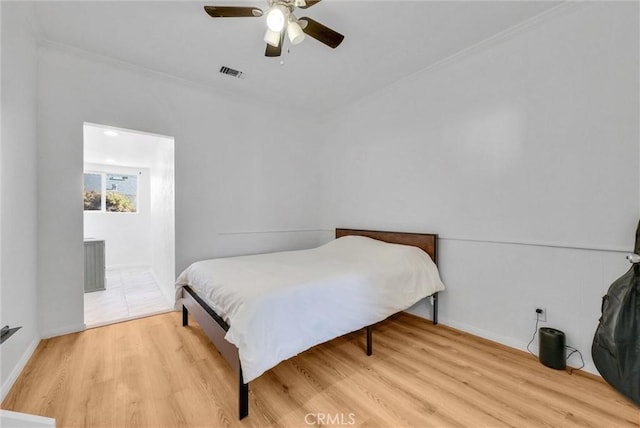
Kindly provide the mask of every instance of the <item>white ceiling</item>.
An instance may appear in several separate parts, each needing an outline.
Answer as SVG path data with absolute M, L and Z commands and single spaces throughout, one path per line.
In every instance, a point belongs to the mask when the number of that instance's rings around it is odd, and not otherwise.
M 265 27 L 264 18 L 210 18 L 203 10 L 203 5 L 245 5 L 265 8 L 266 0 L 244 1 L 233 0 L 185 1 L 98 1 L 38 2 L 35 8 L 44 39 L 89 51 L 238 95 L 312 113 L 326 112 L 358 99 L 459 52 L 464 49 L 559 5 L 561 1 L 363 1 L 325 0 L 309 9 L 296 11 L 297 16 L 308 16 L 346 35 L 343 44 L 334 50 L 308 37 L 301 45 L 293 46 L 279 59 L 264 57 L 265 44 L 262 39 Z M 222 65 L 241 70 L 245 75 L 245 79 L 237 79 L 217 73 Z
M 172 138 L 122 129 L 85 123 L 83 128 L 84 152 L 83 158 L 85 163 L 146 168 L 156 167 L 173 168 L 173 157 L 174 143 Z M 104 131 L 116 131 L 117 135 L 107 135 Z M 169 163 L 160 165 L 164 160 Z

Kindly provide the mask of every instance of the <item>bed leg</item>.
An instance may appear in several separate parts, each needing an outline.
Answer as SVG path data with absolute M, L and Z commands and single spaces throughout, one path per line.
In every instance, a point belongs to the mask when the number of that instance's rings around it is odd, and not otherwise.
M 186 306 L 183 305 L 182 310 L 182 326 L 188 326 L 188 312 Z
M 433 301 L 433 324 L 436 325 L 438 324 L 438 292 L 434 293 L 432 297 Z
M 240 369 L 239 374 L 239 418 L 240 420 L 248 416 L 249 410 L 249 387 L 248 383 L 244 383 L 243 380 L 242 369 Z
M 372 354 L 372 327 L 367 325 L 366 330 L 366 350 L 367 356 L 371 356 Z

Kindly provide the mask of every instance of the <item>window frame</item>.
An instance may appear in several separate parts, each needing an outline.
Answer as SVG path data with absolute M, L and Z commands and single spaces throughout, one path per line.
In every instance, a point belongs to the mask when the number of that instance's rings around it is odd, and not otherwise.
M 100 175 L 100 181 L 101 203 L 99 210 L 84 210 L 83 206 L 83 213 L 123 214 L 139 214 L 139 193 L 140 185 L 139 174 L 116 172 L 112 170 L 91 170 L 83 170 L 83 195 L 84 193 L 84 175 Z M 107 186 L 107 175 L 118 176 L 136 176 L 135 203 L 134 201 L 135 211 L 109 211 L 106 206 Z

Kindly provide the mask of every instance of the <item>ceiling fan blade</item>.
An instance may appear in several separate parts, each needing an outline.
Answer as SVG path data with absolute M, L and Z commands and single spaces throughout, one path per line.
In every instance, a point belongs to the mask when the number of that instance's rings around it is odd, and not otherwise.
M 265 56 L 268 57 L 277 57 L 281 56 L 281 45 L 277 46 L 279 47 L 274 47 L 269 44 L 266 44 Z
M 280 57 L 281 55 L 282 48 L 284 41 L 284 30 L 280 35 L 280 41 L 278 45 L 278 47 L 274 47 L 271 45 L 267 43 L 266 45 L 265 56 L 268 57 Z
M 261 9 L 253 7 L 220 6 L 204 6 L 205 12 L 211 16 L 215 18 L 224 17 L 259 17 L 263 15 L 263 11 Z
M 310 36 L 332 48 L 339 46 L 344 39 L 343 35 L 308 17 L 299 18 L 300 25 L 304 33 Z
M 303 9 L 307 9 L 313 6 L 321 1 L 322 0 L 305 0 L 305 6 L 299 6 L 299 8 Z

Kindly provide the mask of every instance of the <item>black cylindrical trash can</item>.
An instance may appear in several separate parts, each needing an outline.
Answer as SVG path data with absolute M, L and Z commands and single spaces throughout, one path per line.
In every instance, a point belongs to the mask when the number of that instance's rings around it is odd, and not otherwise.
M 546 366 L 555 369 L 566 369 L 565 336 L 564 332 L 552 328 L 544 327 L 539 329 L 539 361 Z

